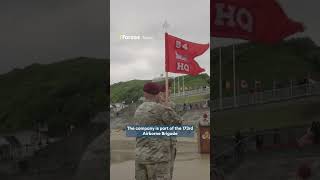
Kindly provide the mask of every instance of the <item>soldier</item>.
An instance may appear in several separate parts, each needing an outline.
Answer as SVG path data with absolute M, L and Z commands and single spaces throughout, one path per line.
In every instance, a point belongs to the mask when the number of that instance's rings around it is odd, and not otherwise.
M 169 99 L 171 91 L 170 90 L 170 85 L 169 83 L 168 99 L 168 103 L 166 104 L 166 89 L 165 85 L 161 85 L 160 88 L 160 94 L 159 92 L 160 99 L 160 103 L 164 105 L 167 105 L 167 106 L 172 108 L 174 110 L 176 105 L 175 104 L 174 102 L 173 102 Z
M 172 178 L 171 172 L 172 162 L 172 147 L 173 141 L 171 137 L 145 137 L 141 136 L 136 138 L 136 180 L 171 180 Z M 136 125 L 144 126 L 171 125 L 180 125 L 181 121 L 180 117 L 170 108 L 163 105 L 159 103 L 161 98 L 159 96 L 160 88 L 158 84 L 150 82 L 152 83 L 146 83 L 143 88 L 144 92 L 145 101 L 138 107 L 135 113 L 134 117 L 136 121 Z
M 175 103 L 171 101 L 168 98 L 168 102 L 166 104 L 166 89 L 165 85 L 161 85 L 163 86 L 160 86 L 160 93 L 159 93 L 161 101 L 159 102 L 162 104 L 168 107 L 172 108 L 173 111 L 175 108 Z M 170 173 L 171 177 L 173 177 L 174 161 L 175 163 L 176 155 L 176 151 L 177 153 L 176 147 L 177 141 L 175 137 L 172 137 L 171 152 L 172 157 L 171 158 L 171 168 Z M 168 95 L 170 98 L 170 83 L 169 86 L 169 90 Z
M 235 152 L 236 160 L 240 160 L 242 159 L 243 151 L 243 144 L 242 139 L 243 141 L 243 136 L 242 136 L 240 131 L 237 131 L 234 137 L 235 141 Z

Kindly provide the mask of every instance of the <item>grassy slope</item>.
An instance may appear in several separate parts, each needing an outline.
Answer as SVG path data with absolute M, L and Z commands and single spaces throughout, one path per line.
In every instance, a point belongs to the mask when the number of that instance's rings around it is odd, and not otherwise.
M 146 80 L 133 80 L 125 82 L 120 82 L 112 85 L 111 88 L 111 94 L 110 98 L 112 103 L 120 102 L 125 101 L 128 103 L 132 102 L 130 101 L 134 101 L 138 100 L 143 94 L 142 91 L 144 84 L 148 81 Z
M 131 81 L 115 83 L 116 84 L 111 85 L 111 95 L 110 95 L 112 103 L 125 101 L 126 102 L 130 103 L 131 101 L 135 101 L 139 99 L 139 98 L 143 96 L 143 85 L 149 80 L 131 80 Z M 184 76 L 185 86 L 188 87 L 195 89 L 204 86 L 208 86 L 209 78 L 210 77 L 206 74 L 201 74 L 197 76 Z M 176 79 L 176 91 L 178 91 L 178 79 Z M 180 77 L 180 87 L 182 87 L 182 77 Z M 165 82 L 159 82 L 160 84 Z M 172 88 L 172 93 L 173 91 L 173 86 Z M 172 82 L 172 86 L 174 85 Z

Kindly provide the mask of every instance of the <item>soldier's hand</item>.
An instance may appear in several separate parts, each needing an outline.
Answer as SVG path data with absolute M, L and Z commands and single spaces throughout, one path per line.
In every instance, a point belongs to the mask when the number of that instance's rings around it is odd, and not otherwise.
M 173 125 L 182 125 L 182 120 L 180 116 L 171 108 L 170 107 L 166 107 L 164 112 L 162 116 L 162 118 L 165 122 L 166 124 Z

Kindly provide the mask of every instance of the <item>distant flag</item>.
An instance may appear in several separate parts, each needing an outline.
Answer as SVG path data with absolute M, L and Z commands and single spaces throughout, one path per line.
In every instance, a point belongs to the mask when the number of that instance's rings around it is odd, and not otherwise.
M 248 84 L 246 80 L 241 80 L 241 85 L 240 83 L 241 87 L 242 88 L 248 88 Z
M 168 72 L 193 75 L 193 76 L 205 71 L 205 69 L 201 68 L 194 58 L 201 55 L 209 48 L 209 44 L 199 44 L 187 41 L 173 36 L 168 34 L 169 33 L 165 33 L 165 53 L 166 57 L 165 62 L 165 71 Z
M 211 36 L 215 37 L 236 38 L 245 39 L 251 41 L 265 43 L 275 43 L 289 36 L 298 32 L 303 32 L 304 28 L 302 24 L 294 21 L 289 18 L 276 0 L 211 0 Z

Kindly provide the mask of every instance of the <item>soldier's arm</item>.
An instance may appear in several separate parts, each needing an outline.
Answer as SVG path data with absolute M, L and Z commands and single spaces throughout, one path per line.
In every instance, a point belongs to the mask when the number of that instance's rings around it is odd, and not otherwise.
M 172 108 L 166 107 L 162 115 L 162 118 L 165 124 L 172 125 L 182 125 L 183 121 L 182 119 Z

